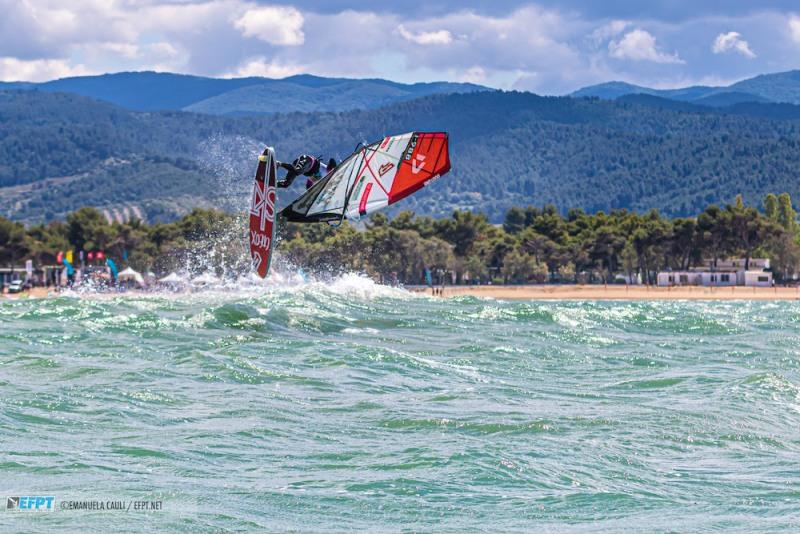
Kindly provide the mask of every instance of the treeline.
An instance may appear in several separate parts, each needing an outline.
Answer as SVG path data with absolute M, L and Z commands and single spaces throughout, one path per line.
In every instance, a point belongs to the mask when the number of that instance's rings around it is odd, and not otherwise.
M 82 205 L 119 208 L 120 204 L 141 207 L 150 221 L 183 213 L 185 205 L 217 204 L 219 191 L 246 190 L 253 171 L 254 157 L 266 144 L 275 145 L 279 158 L 294 158 L 300 151 L 343 159 L 361 141 L 412 130 L 442 130 L 450 132 L 453 171 L 404 203 L 402 207 L 442 218 L 463 208 L 486 214 L 490 222 L 500 223 L 509 208 L 530 203 L 579 207 L 590 213 L 620 208 L 642 212 L 656 206 L 669 217 L 694 215 L 710 204 L 727 201 L 740 192 L 747 204 L 759 203 L 770 190 L 800 195 L 800 133 L 799 106 L 778 114 L 783 120 L 760 117 L 773 107 L 758 104 L 724 111 L 688 105 L 678 109 L 638 102 L 546 97 L 526 93 L 496 92 L 431 96 L 374 110 L 333 113 L 290 113 L 267 117 L 222 117 L 180 112 L 136 113 L 78 96 L 28 91 L 0 91 L 0 215 L 35 222 L 58 218 Z
M 244 219 L 221 211 L 210 209 L 195 209 L 177 222 L 148 225 L 138 220 L 122 223 L 117 222 L 109 223 L 97 209 L 87 207 L 68 214 L 65 220 L 29 226 L 0 217 L 0 266 L 20 266 L 28 259 L 32 259 L 36 267 L 57 265 L 57 253 L 73 250 L 76 263 L 79 252 L 102 251 L 122 268 L 130 266 L 140 271 L 152 271 L 161 274 L 176 270 L 203 271 L 207 270 L 244 272 L 250 264 L 245 252 Z
M 437 219 L 404 212 L 390 220 L 382 214 L 373 215 L 362 233 L 347 225 L 335 230 L 327 227 L 291 225 L 280 248 L 293 263 L 306 267 L 364 271 L 384 280 L 389 276 L 407 284 L 423 284 L 426 268 L 458 283 L 595 282 L 613 283 L 617 274 L 655 284 L 657 271 L 685 269 L 731 257 L 744 258 L 769 257 L 778 281 L 788 281 L 800 269 L 800 241 L 797 217 L 789 194 L 767 195 L 761 210 L 745 205 L 740 195 L 733 204 L 722 207 L 712 204 L 695 217 L 669 219 L 654 210 L 643 214 L 622 210 L 589 214 L 580 209 L 572 209 L 563 217 L 554 206 L 513 208 L 507 212 L 502 226 L 490 224 L 485 216 L 457 210 L 450 218 Z
M 502 225 L 490 223 L 485 215 L 456 210 L 449 218 L 436 218 L 403 212 L 391 219 L 382 213 L 374 214 L 361 229 L 346 223 L 337 228 L 322 224 L 282 224 L 278 231 L 277 264 L 325 274 L 353 271 L 362 272 L 381 280 L 412 284 L 426 283 L 426 269 L 437 282 L 475 283 L 612 282 L 620 275 L 654 284 L 657 271 L 686 269 L 727 258 L 770 257 L 776 280 L 789 281 L 800 269 L 800 230 L 789 194 L 767 194 L 760 209 L 745 205 L 741 197 L 727 206 L 710 205 L 695 217 L 669 219 L 655 210 L 641 214 L 624 210 L 591 214 L 575 208 L 562 216 L 554 206 L 509 209 Z M 183 269 L 241 274 L 249 271 L 244 215 L 233 215 L 215 210 L 196 209 L 177 222 L 147 225 L 137 221 L 109 224 L 97 209 L 83 208 L 69 214 L 65 220 L 27 227 L 0 217 L 0 264 L 11 266 L 32 258 L 37 266 L 54 265 L 59 251 L 103 251 L 121 265 L 160 274 Z

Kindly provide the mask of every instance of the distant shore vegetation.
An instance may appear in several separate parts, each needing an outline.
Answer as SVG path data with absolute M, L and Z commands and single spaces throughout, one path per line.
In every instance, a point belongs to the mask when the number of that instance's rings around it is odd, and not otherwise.
M 654 284 L 659 270 L 682 270 L 728 258 L 769 257 L 777 283 L 792 281 L 800 269 L 800 226 L 789 194 L 768 194 L 759 207 L 745 205 L 740 196 L 728 206 L 710 205 L 694 217 L 668 218 L 653 210 L 643 213 L 620 210 L 590 214 L 575 208 L 561 216 L 555 206 L 510 208 L 502 225 L 492 225 L 484 214 L 455 210 L 449 218 L 435 218 L 404 211 L 392 218 L 376 213 L 359 229 L 345 222 L 338 229 L 322 224 L 282 224 L 278 231 L 278 264 L 320 273 L 361 272 L 387 283 L 426 284 L 426 269 L 435 283 L 512 283 L 579 282 L 612 283 L 621 278 Z M 163 274 L 172 271 L 189 270 L 245 273 L 249 268 L 244 214 L 236 215 L 212 209 L 196 209 L 176 222 L 147 225 L 137 220 L 111 223 L 95 208 L 82 208 L 67 215 L 66 220 L 28 226 L 0 217 L 0 266 L 18 266 L 31 258 L 37 267 L 56 264 L 59 251 L 103 251 L 120 265 Z

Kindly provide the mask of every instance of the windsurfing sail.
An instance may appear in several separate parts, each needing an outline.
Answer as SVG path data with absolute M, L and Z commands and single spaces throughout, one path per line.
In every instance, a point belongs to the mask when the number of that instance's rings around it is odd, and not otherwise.
M 275 216 L 276 194 L 277 164 L 274 151 L 271 147 L 267 147 L 259 157 L 251 199 L 249 215 L 249 230 L 250 250 L 253 267 L 260 277 L 265 278 L 269 270 L 275 238 Z
M 282 217 L 294 222 L 335 222 L 347 218 L 355 221 L 396 202 L 412 194 L 450 170 L 450 165 L 447 133 L 411 132 L 405 134 L 386 137 L 380 141 L 361 147 L 281 212 Z

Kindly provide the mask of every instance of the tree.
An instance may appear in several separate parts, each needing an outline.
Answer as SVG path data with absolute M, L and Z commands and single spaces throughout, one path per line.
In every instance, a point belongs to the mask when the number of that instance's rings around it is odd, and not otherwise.
M 103 215 L 96 208 L 85 207 L 69 214 L 66 219 L 67 227 L 67 235 L 70 243 L 77 250 L 105 250 L 113 238 L 112 228 L 108 223 Z
M 0 216 L 0 263 L 4 263 L 10 267 L 14 267 L 15 262 L 29 252 L 25 237 L 25 229 L 23 225 L 4 218 Z
M 627 240 L 625 245 L 622 250 L 620 256 L 622 266 L 627 276 L 628 283 L 632 283 L 635 278 L 634 277 L 638 270 L 639 262 L 639 257 L 631 240 Z
M 783 228 L 792 233 L 797 231 L 797 213 L 793 208 L 790 196 L 788 193 L 782 193 L 778 198 L 778 206 L 777 221 Z
M 764 218 L 760 215 L 756 209 L 744 207 L 739 195 L 737 204 L 734 206 L 728 206 L 727 211 L 729 211 L 732 231 L 738 243 L 738 247 L 745 259 L 745 270 L 749 270 L 750 264 L 750 260 L 755 250 L 771 239 L 775 233 L 776 229 L 775 224 Z
M 482 260 L 480 256 L 474 254 L 467 257 L 462 264 L 463 272 L 463 278 L 472 281 L 478 280 L 476 281 L 480 283 L 489 277 L 489 271 L 487 263 Z
M 537 263 L 545 263 L 549 268 L 551 272 L 555 272 L 561 262 L 561 255 L 559 247 L 556 243 L 547 237 L 537 233 L 532 227 L 528 227 L 519 236 L 521 250 L 532 255 Z
M 731 248 L 732 237 L 730 219 L 730 213 L 712 204 L 705 209 L 698 217 L 697 222 L 698 235 L 701 237 L 702 249 L 705 254 L 711 261 L 712 270 L 716 268 L 718 260 L 727 256 Z
M 464 256 L 470 249 L 477 238 L 488 226 L 488 222 L 484 214 L 475 214 L 469 211 L 457 210 L 453 212 L 452 218 L 441 221 L 441 225 L 437 236 L 455 245 L 454 253 L 460 256 Z
M 785 283 L 797 272 L 800 265 L 800 244 L 795 236 L 778 225 L 777 230 L 772 236 L 766 247 L 769 252 L 773 270 L 776 274 L 776 278 Z
M 672 221 L 672 230 L 669 242 L 668 255 L 668 259 L 673 268 L 681 270 L 689 269 L 694 261 L 698 261 L 701 259 L 697 239 L 697 223 L 695 219 L 691 218 L 679 218 Z
M 526 227 L 526 218 L 525 211 L 519 207 L 511 207 L 506 213 L 503 228 L 508 234 L 518 234 Z
M 594 260 L 604 273 L 603 276 L 604 281 L 610 280 L 617 268 L 618 255 L 624 246 L 625 242 L 625 237 L 620 234 L 618 227 L 607 223 L 600 227 L 594 232 L 590 250 L 590 257 Z
M 576 282 L 576 270 L 575 265 L 571 261 L 559 267 L 558 272 L 559 277 L 562 282 L 567 281 L 572 282 Z
M 505 258 L 501 272 L 504 278 L 507 282 L 518 283 L 523 283 L 531 280 L 539 276 L 546 279 L 547 269 L 542 263 L 537 263 L 533 257 L 529 254 L 524 253 L 518 250 L 512 250 Z
M 778 201 L 777 197 L 774 193 L 770 193 L 766 195 L 764 200 L 765 216 L 770 220 L 776 222 L 778 221 Z

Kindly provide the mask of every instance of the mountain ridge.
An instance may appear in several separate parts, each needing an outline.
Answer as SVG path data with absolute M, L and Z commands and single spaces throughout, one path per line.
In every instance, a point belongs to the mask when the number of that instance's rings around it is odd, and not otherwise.
M 612 100 L 631 94 L 647 94 L 674 100 L 714 106 L 729 105 L 734 99 L 738 102 L 765 102 L 800 104 L 800 70 L 763 74 L 736 82 L 727 86 L 693 86 L 671 89 L 655 89 L 619 81 L 613 81 L 584 87 L 573 92 L 568 96 L 579 97 L 593 97 Z
M 368 79 L 329 78 L 304 74 L 278 79 L 259 77 L 233 78 L 211 78 L 191 75 L 149 71 L 130 71 L 92 76 L 71 77 L 45 82 L 0 82 L 0 90 L 33 90 L 70 93 L 105 101 L 133 111 L 201 111 L 208 114 L 253 114 L 296 111 L 340 111 L 354 109 L 372 109 L 397 102 L 439 93 L 484 91 L 491 89 L 478 85 L 465 83 L 437 82 L 406 84 L 376 78 Z M 356 92 L 361 91 L 358 99 L 335 98 L 336 88 L 345 86 Z M 246 98 L 241 98 L 241 92 L 248 88 L 260 88 L 257 101 L 245 91 Z M 315 101 L 317 106 L 303 106 L 304 101 Z M 251 103 L 251 108 L 241 106 L 243 101 Z M 297 97 L 298 89 L 302 90 L 303 99 Z

